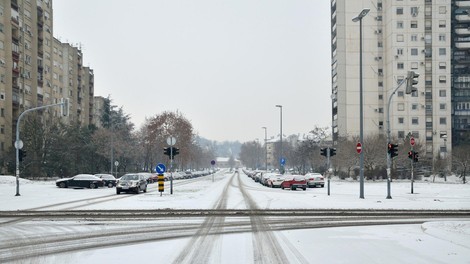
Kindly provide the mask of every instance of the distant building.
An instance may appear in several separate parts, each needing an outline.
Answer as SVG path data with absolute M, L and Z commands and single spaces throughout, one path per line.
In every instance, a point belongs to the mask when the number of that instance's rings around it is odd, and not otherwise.
M 230 158 L 226 157 L 217 157 L 216 160 L 216 166 L 220 168 L 231 168 L 230 163 Z M 234 158 L 234 163 L 235 163 L 234 167 L 241 167 L 241 162 L 239 160 L 235 159 Z

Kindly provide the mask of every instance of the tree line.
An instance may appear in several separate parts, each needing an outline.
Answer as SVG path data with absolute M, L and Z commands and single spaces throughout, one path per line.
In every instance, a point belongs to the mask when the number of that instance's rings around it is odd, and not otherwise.
M 347 178 L 358 179 L 359 173 L 359 155 L 356 151 L 356 145 L 359 140 L 358 138 L 339 138 L 335 145 L 329 138 L 328 128 L 315 127 L 305 138 L 300 138 L 296 135 L 289 136 L 283 143 L 282 148 L 283 156 L 286 160 L 286 169 L 294 173 L 304 174 L 308 172 L 318 172 L 323 173 L 327 171 L 327 158 L 321 155 L 320 149 L 326 147 L 337 148 L 336 155 L 330 158 L 331 167 L 336 175 L 343 179 Z M 452 153 L 441 153 L 433 158 L 427 155 L 425 147 L 417 141 L 413 147 L 409 144 L 411 134 L 402 139 L 392 139 L 393 143 L 398 144 L 398 156 L 393 158 L 391 170 L 392 179 L 409 179 L 411 175 L 411 161 L 407 154 L 412 150 L 419 153 L 419 160 L 413 164 L 415 178 L 432 176 L 432 181 L 437 177 L 443 177 L 455 173 L 465 184 L 470 168 L 470 144 L 462 144 L 453 147 Z M 387 138 L 383 135 L 364 137 L 363 151 L 364 155 L 364 177 L 369 180 L 387 179 Z M 266 147 L 255 140 L 241 144 L 240 161 L 248 168 L 265 168 Z M 269 154 L 277 158 L 273 159 L 278 162 L 280 148 L 278 141 L 273 143 L 274 150 Z M 279 164 L 274 164 L 273 168 L 277 168 Z
M 35 178 L 68 177 L 82 173 L 113 173 L 119 175 L 129 172 L 153 172 L 155 167 L 159 163 L 163 163 L 170 167 L 169 157 L 163 155 L 163 148 L 167 146 L 166 140 L 170 135 L 177 139 L 176 147 L 180 148 L 180 154 L 174 157 L 173 166 L 174 170 L 199 169 L 210 167 L 210 161 L 215 158 L 215 150 L 213 146 L 199 146 L 195 132 L 190 121 L 180 112 L 163 112 L 147 119 L 140 129 L 136 130 L 134 125 L 123 109 L 113 105 L 109 97 L 105 99 L 104 110 L 100 119 L 101 126 L 97 127 L 93 125 L 83 126 L 77 122 L 66 124 L 46 110 L 37 113 L 33 112 L 24 118 L 20 128 L 20 137 L 24 144 L 20 164 L 20 178 Z M 16 157 L 15 148 L 13 147 L 0 157 L 0 161 L 3 166 L 3 174 L 15 175 Z M 113 165 L 118 160 L 118 166 Z

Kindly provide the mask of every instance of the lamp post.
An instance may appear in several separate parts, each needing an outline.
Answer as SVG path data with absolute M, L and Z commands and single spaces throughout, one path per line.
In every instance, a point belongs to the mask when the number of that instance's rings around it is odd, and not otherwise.
M 268 160 L 267 145 L 267 127 L 263 127 L 261 128 L 265 130 L 265 169 L 267 172 L 268 168 Z
M 281 161 L 282 159 L 282 127 L 282 105 L 276 105 L 280 110 L 280 148 L 279 165 L 279 172 L 283 174 L 283 165 Z
M 355 22 L 359 21 L 360 31 L 360 49 L 359 64 L 360 71 L 359 69 L 360 89 L 359 93 L 360 99 L 360 143 L 364 148 L 363 139 L 363 87 L 362 64 L 362 19 L 369 13 L 370 9 L 368 8 L 364 8 L 357 17 L 353 17 L 352 21 Z M 364 151 L 360 151 L 360 198 L 364 199 Z

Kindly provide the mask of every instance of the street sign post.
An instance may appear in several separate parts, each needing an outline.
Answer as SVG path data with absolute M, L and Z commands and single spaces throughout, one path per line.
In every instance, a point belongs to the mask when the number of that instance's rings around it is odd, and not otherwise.
M 175 145 L 176 143 L 176 138 L 172 136 L 171 136 L 167 138 L 167 144 L 171 146 Z
M 411 137 L 410 140 L 410 145 L 413 146 L 415 145 L 415 141 L 414 137 Z
M 156 167 L 156 169 L 155 169 L 158 174 L 163 174 L 166 170 L 166 166 L 163 164 L 159 163 Z
M 359 141 L 356 146 L 356 150 L 359 155 L 362 151 L 362 145 Z

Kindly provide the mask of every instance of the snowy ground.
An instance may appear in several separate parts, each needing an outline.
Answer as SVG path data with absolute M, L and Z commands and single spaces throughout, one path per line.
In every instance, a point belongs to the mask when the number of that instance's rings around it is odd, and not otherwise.
M 470 263 L 470 221 L 435 221 L 417 225 L 407 225 L 310 229 L 283 231 L 276 232 L 276 237 L 287 250 L 290 263 Z M 386 181 L 365 182 L 365 199 L 359 199 L 359 183 L 354 181 L 340 181 L 336 179 L 331 181 L 331 195 L 327 196 L 327 188 L 312 188 L 305 191 L 295 191 L 265 188 L 244 175 L 240 178 L 260 208 L 339 208 L 344 209 L 357 208 L 396 209 L 470 209 L 470 186 L 456 183 L 457 179 L 449 178 L 447 182 L 438 182 L 434 183 L 422 181 L 414 182 L 414 194 L 410 194 L 411 186 L 409 181 L 393 181 L 392 186 L 392 199 L 385 199 L 387 190 Z M 165 208 L 188 209 L 210 209 L 232 175 L 221 173 L 213 178 L 209 176 L 203 180 L 184 185 L 174 185 L 174 195 L 169 195 L 169 184 L 166 182 L 164 195 L 154 191 L 158 184 L 149 185 L 149 192 L 129 198 L 83 207 L 79 209 L 152 209 Z M 156 242 L 86 251 L 36 259 L 34 263 L 128 263 L 136 260 L 135 255 L 139 256 L 138 263 L 171 263 L 177 256 L 181 247 L 189 242 L 189 238 L 181 238 Z M 85 189 L 61 189 L 56 187 L 54 182 L 35 182 L 20 180 L 20 196 L 16 196 L 16 182 L 13 176 L 0 176 L 0 211 L 31 209 L 56 203 L 114 194 L 115 188 Z M 251 252 L 253 247 L 251 234 L 238 233 L 223 236 L 217 250 L 204 263 L 256 263 Z M 229 190 L 229 198 L 226 208 L 245 209 L 243 198 L 235 186 Z M 61 207 L 53 207 L 58 210 L 68 208 L 66 204 Z M 122 252 L 134 252 L 131 254 L 122 254 Z

